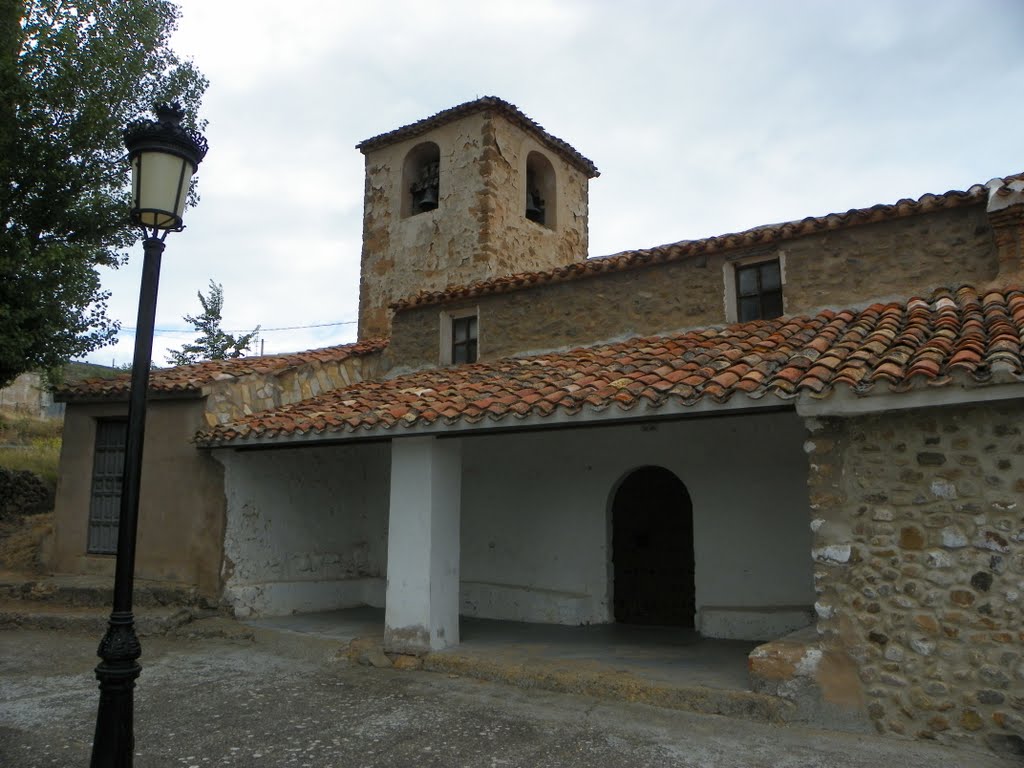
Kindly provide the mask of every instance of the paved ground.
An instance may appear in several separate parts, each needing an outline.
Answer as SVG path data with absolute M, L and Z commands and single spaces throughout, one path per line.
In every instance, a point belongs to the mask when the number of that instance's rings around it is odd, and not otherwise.
M 347 767 L 458 766 L 597 766 L 726 768 L 819 766 L 935 768 L 1008 768 L 1018 762 L 933 745 L 769 725 L 509 687 L 433 673 L 372 669 L 336 660 L 337 642 L 257 629 L 255 640 L 212 638 L 144 638 L 143 673 L 136 696 L 137 767 L 190 766 L 343 766 Z M 80 633 L 0 630 L 0 767 L 86 766 L 94 723 L 97 695 L 92 670 L 97 637 Z
M 613 624 L 573 626 L 513 622 L 460 617 L 460 645 L 441 653 L 465 663 L 477 660 L 497 661 L 506 668 L 527 664 L 554 666 L 562 664 L 568 669 L 579 670 L 591 667 L 626 671 L 635 677 L 673 686 L 704 686 L 722 690 L 743 691 L 748 689 L 747 655 L 758 644 L 752 642 L 703 639 L 696 632 L 679 628 Z M 247 620 L 248 625 L 327 637 L 346 643 L 353 639 L 384 635 L 384 609 L 361 607 L 321 613 L 303 614 Z

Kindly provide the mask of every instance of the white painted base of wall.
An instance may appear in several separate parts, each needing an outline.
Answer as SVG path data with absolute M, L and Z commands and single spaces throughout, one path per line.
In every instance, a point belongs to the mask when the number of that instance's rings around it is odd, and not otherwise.
M 811 625 L 814 621 L 814 611 L 812 607 L 790 606 L 766 607 L 723 607 L 705 606 L 700 608 L 697 619 L 697 630 L 705 637 L 713 638 L 758 641 L 766 641 L 779 638 L 794 631 Z
M 587 594 L 511 585 L 463 581 L 460 586 L 460 615 L 477 618 L 487 618 L 534 623 L 573 625 L 604 623 L 610 620 L 606 602 Z
M 366 605 L 383 608 L 387 582 L 380 578 L 359 579 L 322 581 L 269 582 L 260 584 L 230 585 L 225 589 L 224 596 L 237 618 L 285 615 L 329 611 Z

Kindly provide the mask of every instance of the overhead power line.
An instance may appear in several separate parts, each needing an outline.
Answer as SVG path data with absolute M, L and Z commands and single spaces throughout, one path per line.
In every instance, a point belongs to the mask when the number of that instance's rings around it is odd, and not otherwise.
M 297 330 L 338 326 L 355 324 L 359 321 L 353 320 L 351 321 L 342 321 L 327 323 L 292 326 L 284 327 L 260 328 L 258 333 L 262 334 L 268 332 Z M 192 335 L 196 333 L 196 329 L 154 329 L 154 333 L 159 334 L 182 335 Z M 254 329 L 250 328 L 248 329 L 221 329 L 226 333 L 249 333 Z M 122 325 L 120 330 L 128 332 L 134 332 L 137 327 Z

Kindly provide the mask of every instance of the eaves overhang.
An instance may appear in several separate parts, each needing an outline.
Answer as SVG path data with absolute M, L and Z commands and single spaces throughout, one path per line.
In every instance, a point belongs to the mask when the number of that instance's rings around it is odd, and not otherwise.
M 424 423 L 341 430 L 328 430 L 234 438 L 228 441 L 196 440 L 197 447 L 213 449 L 253 450 L 399 439 L 404 437 L 431 436 L 442 438 L 551 429 L 571 429 L 696 418 L 748 415 L 790 411 L 803 418 L 835 417 L 847 418 L 929 408 L 992 404 L 1024 399 L 1024 384 L 1015 381 L 982 386 L 965 383 L 907 391 L 873 391 L 869 394 L 859 394 L 849 387 L 837 387 L 825 398 L 815 397 L 806 392 L 787 399 L 774 396 L 752 397 L 739 393 L 723 403 L 707 398 L 690 405 L 675 402 L 655 406 L 640 404 L 629 410 L 613 408 L 575 412 L 558 411 L 545 415 L 535 413 L 469 422 L 464 421 Z
M 568 429 L 693 418 L 767 413 L 794 410 L 796 402 L 773 396 L 754 398 L 744 394 L 737 394 L 725 402 L 717 402 L 708 397 L 690 405 L 674 402 L 653 406 L 641 403 L 628 410 L 612 407 L 600 410 L 589 409 L 573 412 L 558 410 L 548 414 L 507 415 L 499 419 L 486 418 L 473 422 L 458 420 L 452 422 L 436 421 L 432 423 L 418 422 L 408 426 L 400 425 L 340 430 L 310 431 L 299 433 L 239 437 L 226 441 L 195 439 L 198 447 L 213 449 L 264 449 L 321 445 L 343 442 L 388 440 L 420 436 L 450 437 L 554 429 Z
M 956 406 L 978 405 L 1024 399 L 1024 383 L 1017 381 L 983 385 L 966 382 L 948 383 L 940 387 L 924 387 L 907 391 L 892 391 L 876 390 L 866 395 L 858 394 L 848 387 L 836 387 L 827 398 L 815 398 L 803 393 L 796 400 L 796 410 L 799 415 L 806 418 L 825 417 L 836 417 L 840 418 L 882 414 L 889 412 Z
M 54 392 L 54 402 L 62 403 L 66 405 L 128 403 L 130 392 L 127 388 L 108 394 L 96 393 L 72 394 Z M 149 391 L 146 398 L 148 402 L 179 400 L 192 400 L 204 398 L 208 394 L 199 388 L 195 389 Z

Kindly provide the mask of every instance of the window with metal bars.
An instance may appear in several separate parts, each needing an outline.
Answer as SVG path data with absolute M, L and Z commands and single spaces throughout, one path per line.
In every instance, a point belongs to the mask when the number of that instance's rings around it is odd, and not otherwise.
M 783 300 L 780 263 L 778 259 L 735 267 L 737 320 L 741 322 L 759 319 L 771 319 L 783 315 Z
M 127 431 L 127 421 L 110 419 L 97 421 L 89 515 L 87 552 L 91 554 L 116 554 L 122 482 Z
M 451 362 L 454 364 L 471 363 L 476 361 L 478 341 L 477 328 L 477 315 L 471 315 L 463 317 L 451 318 Z

